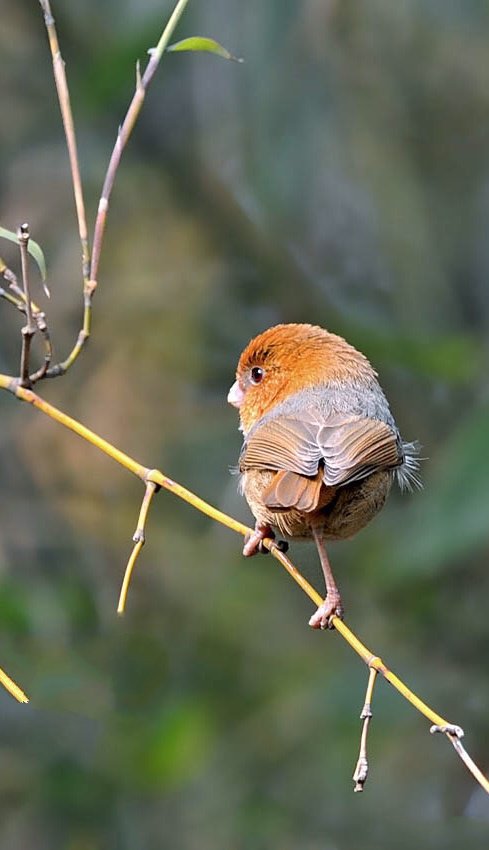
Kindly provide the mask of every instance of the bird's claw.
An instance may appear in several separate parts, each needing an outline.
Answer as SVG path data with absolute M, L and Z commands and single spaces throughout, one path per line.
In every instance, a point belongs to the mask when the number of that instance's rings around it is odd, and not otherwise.
M 246 557 L 253 557 L 257 552 L 263 554 L 268 554 L 269 550 L 263 545 L 264 538 L 274 539 L 275 535 L 269 526 L 260 523 L 256 523 L 253 533 L 246 535 L 243 550 L 243 555 Z
M 269 549 L 265 546 L 263 542 L 265 538 L 275 540 L 275 534 L 269 526 L 257 523 L 254 532 L 245 536 L 245 541 L 242 554 L 246 557 L 251 557 L 257 553 L 264 554 L 269 554 Z M 281 539 L 275 542 L 275 547 L 280 551 L 284 553 L 288 551 L 289 545 L 287 541 Z
M 309 620 L 309 624 L 312 628 L 324 630 L 327 629 L 334 629 L 333 616 L 342 620 L 344 616 L 344 611 L 341 599 L 338 593 L 330 593 Z

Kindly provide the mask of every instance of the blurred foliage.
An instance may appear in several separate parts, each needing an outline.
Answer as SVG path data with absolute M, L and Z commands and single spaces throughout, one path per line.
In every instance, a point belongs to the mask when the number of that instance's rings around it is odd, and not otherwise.
M 489 440 L 487 357 L 489 321 L 489 5 L 479 0 L 370 1 L 207 0 L 191 4 L 176 37 L 212 36 L 246 61 L 240 65 L 191 54 L 166 56 L 124 159 L 113 196 L 90 347 L 68 377 L 41 387 L 45 396 L 148 465 L 155 465 L 235 516 L 249 517 L 228 471 L 240 451 L 236 415 L 224 402 L 238 354 L 251 336 L 275 321 L 317 321 L 356 343 L 376 365 L 404 436 L 423 443 L 423 494 L 393 495 L 383 514 L 360 537 L 332 549 L 353 628 L 435 707 L 467 729 L 467 745 L 484 769 L 489 767 L 487 652 Z M 1 394 L 0 622 L 3 663 L 33 699 L 25 709 L 1 694 L 1 847 L 43 850 L 226 849 L 341 850 L 421 846 L 427 850 L 487 845 L 489 805 L 444 740 L 430 739 L 426 724 L 388 688 L 379 684 L 371 737 L 371 776 L 364 796 L 351 794 L 366 671 L 336 635 L 310 634 L 308 601 L 270 559 L 241 560 L 239 539 L 162 493 L 152 508 L 148 537 L 122 622 L 114 615 L 118 592 L 142 493 L 139 483 L 68 432 Z M 0 142 L 1 222 L 12 230 L 25 219 L 46 253 L 52 298 L 48 311 L 57 353 L 63 358 L 78 331 L 81 311 L 79 253 L 67 163 L 40 11 L 36 0 L 4 0 L 2 8 L 0 97 L 5 109 Z M 53 1 L 71 86 L 89 209 L 93 215 L 108 155 L 135 81 L 135 64 L 156 41 L 172 5 L 164 0 Z M 17 370 L 21 317 L 1 302 L 0 370 Z M 314 583 L 320 582 L 316 559 L 308 546 L 294 546 L 291 553 Z M 15 245 L 1 251 L 15 265 Z

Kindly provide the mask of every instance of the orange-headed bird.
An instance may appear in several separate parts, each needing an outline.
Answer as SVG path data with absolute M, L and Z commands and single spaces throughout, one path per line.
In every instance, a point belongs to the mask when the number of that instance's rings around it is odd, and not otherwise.
M 240 485 L 256 521 L 254 533 L 245 542 L 243 554 L 248 557 L 258 552 L 262 539 L 274 536 L 273 529 L 291 540 L 313 538 L 317 547 L 326 584 L 326 599 L 308 622 L 316 629 L 329 626 L 332 615 L 343 617 L 343 608 L 324 542 L 352 537 L 367 524 L 383 506 L 394 479 L 404 488 L 419 486 L 416 445 L 402 440 L 375 372 L 366 357 L 342 338 L 320 327 L 307 324 L 282 324 L 268 329 L 249 342 L 239 359 L 235 382 L 228 393 L 228 401 L 239 409 L 244 441 L 239 459 Z

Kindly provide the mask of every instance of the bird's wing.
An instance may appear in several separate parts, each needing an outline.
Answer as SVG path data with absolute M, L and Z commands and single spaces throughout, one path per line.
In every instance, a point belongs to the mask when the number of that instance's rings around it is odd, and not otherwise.
M 276 471 L 281 474 L 275 477 L 271 498 L 283 507 L 296 505 L 302 500 L 314 505 L 304 510 L 314 509 L 318 494 L 316 486 L 313 497 L 311 487 L 307 494 L 301 492 L 300 478 L 305 477 L 334 488 L 363 478 L 381 469 L 394 469 L 403 462 L 402 445 L 397 433 L 383 421 L 344 414 L 332 414 L 326 417 L 313 411 L 300 419 L 292 417 L 282 417 L 265 422 L 249 435 L 242 448 L 239 465 L 241 471 L 259 469 Z M 295 493 L 298 502 L 292 502 Z

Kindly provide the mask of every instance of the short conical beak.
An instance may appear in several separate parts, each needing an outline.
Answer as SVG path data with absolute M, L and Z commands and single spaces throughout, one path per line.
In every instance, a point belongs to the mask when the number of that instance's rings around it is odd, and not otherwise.
M 244 399 L 244 393 L 239 384 L 236 380 L 230 389 L 227 397 L 227 401 L 232 405 L 238 408 L 240 407 Z

